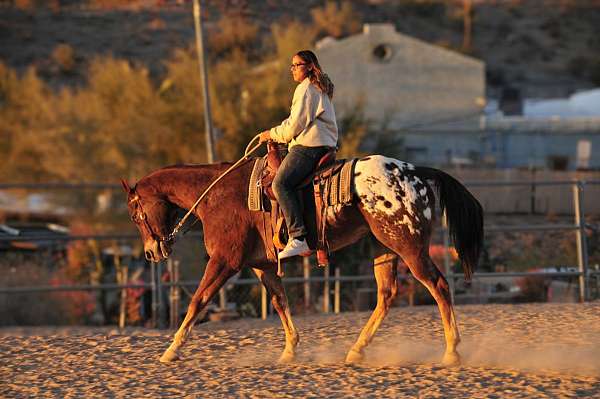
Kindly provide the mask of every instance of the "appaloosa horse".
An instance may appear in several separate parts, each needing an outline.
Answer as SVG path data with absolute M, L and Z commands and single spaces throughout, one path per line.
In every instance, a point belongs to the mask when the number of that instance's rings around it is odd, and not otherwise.
M 438 304 L 444 328 L 446 348 L 442 362 L 446 365 L 459 364 L 460 358 L 456 349 L 460 339 L 446 279 L 429 256 L 429 243 L 432 232 L 432 220 L 435 213 L 435 195 L 427 180 L 435 182 L 441 208 L 445 210 L 450 231 L 467 279 L 477 263 L 483 241 L 483 219 L 481 206 L 462 184 L 442 171 L 413 165 L 379 155 L 372 155 L 356 161 L 353 177 L 354 199 L 351 204 L 328 213 L 330 249 L 334 251 L 355 242 L 370 232 L 385 246 L 402 258 L 413 274 L 430 292 Z M 193 212 L 202 221 L 206 249 L 209 258 L 204 275 L 190 302 L 186 316 L 160 361 L 169 362 L 179 358 L 179 350 L 186 340 L 199 314 L 228 279 L 245 267 L 251 267 L 268 291 L 273 305 L 280 317 L 285 331 L 286 343 L 279 361 L 286 362 L 293 360 L 299 337 L 292 321 L 282 281 L 276 274 L 276 260 L 268 256 L 266 250 L 269 241 L 264 232 L 264 218 L 260 212 L 249 211 L 247 205 L 248 185 L 253 163 L 248 161 L 219 181 Z M 140 232 L 147 258 L 156 262 L 168 257 L 172 247 L 165 239 L 173 227 L 178 208 L 190 209 L 198 197 L 212 181 L 228 168 L 230 164 L 222 164 L 173 166 L 157 170 L 140 180 L 134 187 L 122 182 L 127 194 L 129 213 Z M 358 362 L 364 357 L 364 351 L 387 314 L 397 291 L 396 265 L 389 262 L 373 267 L 378 289 L 377 306 L 357 340 L 347 354 L 346 363 Z

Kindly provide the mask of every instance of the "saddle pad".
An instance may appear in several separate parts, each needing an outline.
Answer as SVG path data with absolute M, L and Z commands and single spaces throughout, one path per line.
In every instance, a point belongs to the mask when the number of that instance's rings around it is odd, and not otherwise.
M 321 184 L 325 184 L 328 188 L 324 197 L 325 206 L 345 205 L 351 202 L 353 197 L 352 186 L 352 179 L 354 167 L 356 159 L 345 160 L 343 165 L 339 171 L 321 180 Z M 248 209 L 252 211 L 266 211 L 265 207 L 263 203 L 263 198 L 262 187 L 260 183 L 262 174 L 267 162 L 266 158 L 257 158 L 250 177 L 248 189 Z
M 338 173 L 335 173 L 329 177 L 329 186 L 324 199 L 324 205 L 327 206 L 343 205 L 351 202 L 353 197 L 352 188 L 352 180 L 354 165 L 357 159 L 353 159 L 349 160 L 346 160 Z
M 254 211 L 264 211 L 263 202 L 262 187 L 260 183 L 261 179 L 262 173 L 266 165 L 266 158 L 258 158 L 255 162 L 250 178 L 248 190 L 248 206 L 249 210 Z

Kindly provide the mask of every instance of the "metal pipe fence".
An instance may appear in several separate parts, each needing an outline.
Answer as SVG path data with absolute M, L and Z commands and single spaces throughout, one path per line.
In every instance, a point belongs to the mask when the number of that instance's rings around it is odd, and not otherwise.
M 505 226 L 489 226 L 485 227 L 486 232 L 529 231 L 542 231 L 571 230 L 575 231 L 576 237 L 578 272 L 557 272 L 525 273 L 524 276 L 533 276 L 540 275 L 549 277 L 572 276 L 577 276 L 579 280 L 579 297 L 580 303 L 588 300 L 589 289 L 588 285 L 590 276 L 598 274 L 598 272 L 589 272 L 588 257 L 585 216 L 583 201 L 584 190 L 586 185 L 600 185 L 600 180 L 572 180 L 570 181 L 508 182 L 471 182 L 466 184 L 471 187 L 498 186 L 516 186 L 520 185 L 531 186 L 534 194 L 536 186 L 559 186 L 564 185 L 572 187 L 574 215 L 574 224 L 526 225 L 528 224 Z M 444 261 L 447 278 L 449 282 L 452 299 L 455 295 L 455 275 L 450 267 L 449 248 L 449 241 L 447 227 L 444 223 L 444 242 L 445 252 Z M 472 278 L 488 278 L 518 276 L 522 273 L 475 273 Z
M 600 185 L 600 180 L 592 181 L 575 181 L 506 182 L 473 182 L 466 184 L 471 187 L 496 186 L 540 186 L 561 185 L 572 186 L 574 224 L 544 224 L 534 225 L 522 224 L 506 226 L 485 226 L 486 233 L 492 233 L 516 231 L 555 231 L 562 230 L 575 232 L 577 251 L 577 271 L 541 272 L 494 272 L 487 273 L 477 272 L 473 274 L 473 280 L 504 277 L 577 277 L 579 288 L 579 300 L 583 302 L 589 299 L 589 282 L 594 276 L 598 282 L 600 275 L 600 271 L 589 271 L 585 216 L 583 205 L 583 197 L 586 185 Z M 126 298 L 125 289 L 146 289 L 152 291 L 152 325 L 158 325 L 158 312 L 162 307 L 162 291 L 169 288 L 170 326 L 174 328 L 179 322 L 178 318 L 181 302 L 181 291 L 198 286 L 198 281 L 179 280 L 179 272 L 177 262 L 170 262 L 166 264 L 173 281 L 165 282 L 160 280 L 162 264 L 152 264 L 150 282 L 146 283 L 129 283 L 126 279 L 119 283 L 75 285 L 0 287 L 0 294 L 73 291 L 99 291 L 122 290 L 122 298 Z M 311 286 L 315 284 L 323 284 L 323 312 L 340 312 L 342 300 L 341 293 L 341 285 L 345 283 L 374 282 L 374 275 L 362 275 L 346 276 L 342 275 L 339 267 L 334 267 L 334 276 L 330 275 L 329 270 L 324 270 L 323 276 L 311 275 L 308 259 L 303 264 L 303 277 L 288 277 L 284 279 L 284 285 L 303 284 L 304 300 L 310 302 Z M 35 240 L 54 241 L 99 240 L 138 240 L 138 233 L 121 233 L 119 234 L 92 234 L 22 237 L 17 236 L 0 237 L 0 242 L 9 241 L 31 241 Z M 13 184 L 0 184 L 0 189 L 15 188 L 36 189 L 117 189 L 119 185 L 89 184 L 70 185 L 62 184 L 27 185 Z M 225 286 L 260 286 L 260 317 L 267 318 L 269 311 L 267 292 L 256 278 L 239 278 L 230 282 Z M 454 299 L 457 274 L 453 273 L 449 253 L 450 244 L 446 226 L 442 226 L 444 233 L 444 264 L 452 295 Z M 201 235 L 193 232 L 189 235 Z M 399 279 L 407 279 L 404 275 Z
M 92 285 L 57 285 L 6 287 L 0 288 L 0 294 L 8 294 L 75 291 L 102 291 L 119 290 L 123 292 L 127 289 L 147 289 L 152 291 L 152 326 L 159 326 L 158 314 L 164 305 L 160 303 L 161 293 L 164 289 L 169 289 L 169 313 L 170 317 L 169 324 L 170 328 L 175 328 L 179 325 L 180 305 L 180 291 L 189 288 L 194 288 L 198 285 L 198 281 L 183 281 L 161 282 L 155 278 L 157 273 L 153 273 L 153 281 L 146 283 L 128 283 L 120 284 L 116 283 Z M 322 313 L 332 312 L 328 300 L 333 299 L 333 313 L 340 313 L 341 297 L 341 284 L 353 282 L 373 282 L 374 278 L 372 275 L 364 275 L 344 276 L 340 275 L 340 268 L 336 266 L 334 276 L 289 277 L 284 279 L 284 285 L 302 284 L 309 285 L 317 283 L 325 283 L 323 294 L 324 299 Z M 581 277 L 581 272 L 516 272 L 486 273 L 478 272 L 473 274 L 473 279 L 507 277 Z M 261 286 L 261 318 L 265 320 L 272 311 L 267 307 L 268 299 L 267 291 L 256 278 L 236 279 L 225 286 Z M 600 271 L 593 271 L 588 273 L 589 277 L 600 277 Z M 412 277 L 398 276 L 399 281 L 406 280 Z M 177 268 L 173 262 L 167 266 L 172 270 Z M 332 284 L 335 289 L 329 289 Z M 120 317 L 124 317 L 122 311 Z

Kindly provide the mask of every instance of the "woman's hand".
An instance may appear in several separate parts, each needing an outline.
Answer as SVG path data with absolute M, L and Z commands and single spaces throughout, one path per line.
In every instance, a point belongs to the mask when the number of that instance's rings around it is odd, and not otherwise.
M 259 142 L 260 143 L 269 141 L 271 139 L 270 132 L 271 131 L 267 130 L 260 133 Z

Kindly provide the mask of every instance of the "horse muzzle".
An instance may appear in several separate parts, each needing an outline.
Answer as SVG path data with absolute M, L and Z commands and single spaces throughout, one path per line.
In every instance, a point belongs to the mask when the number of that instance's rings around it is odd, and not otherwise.
M 145 243 L 144 248 L 145 258 L 149 261 L 158 262 L 169 257 L 172 251 L 170 245 L 163 241 L 150 240 Z

